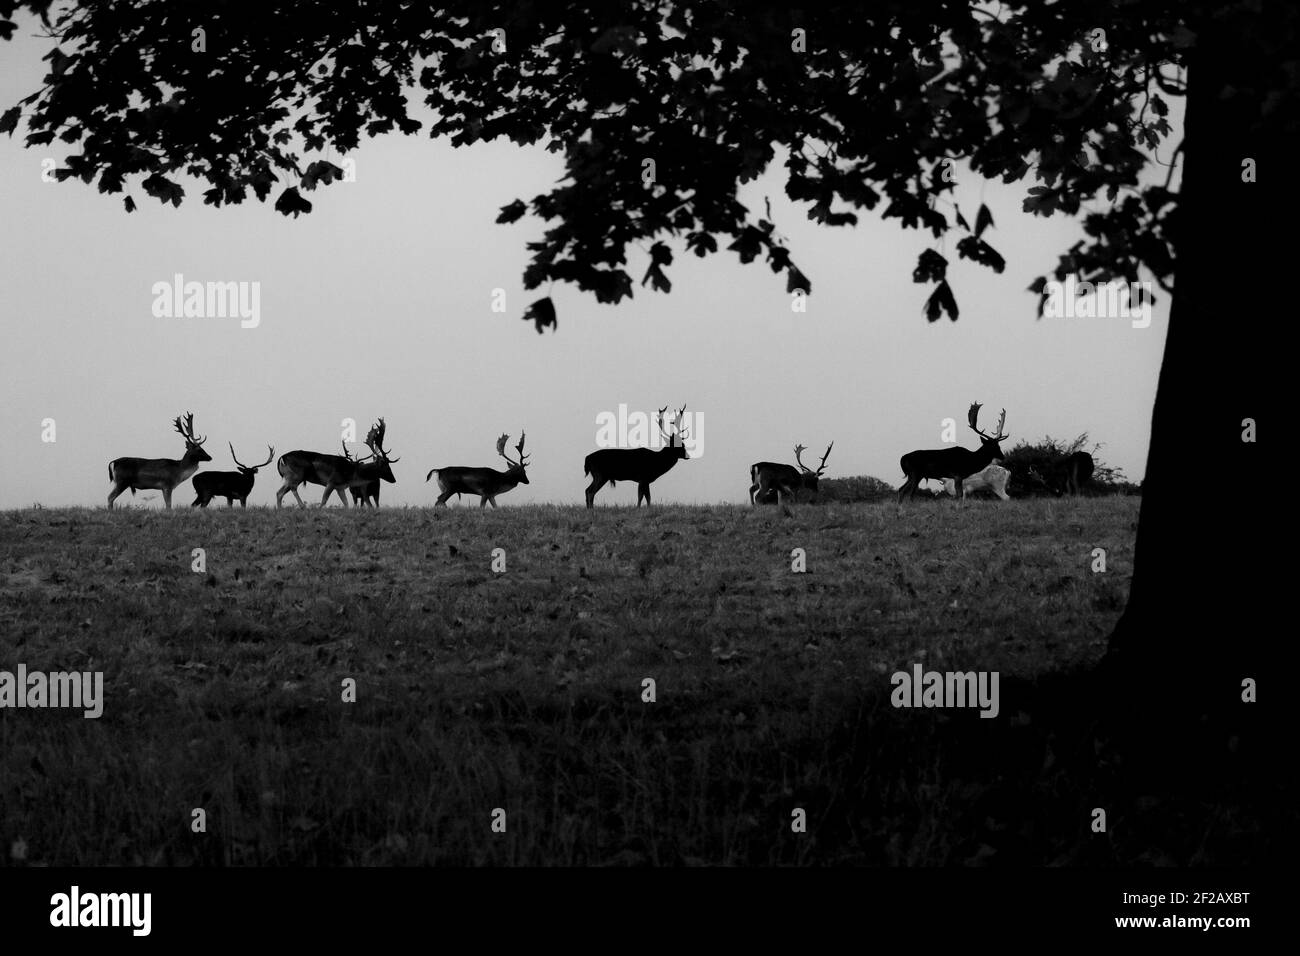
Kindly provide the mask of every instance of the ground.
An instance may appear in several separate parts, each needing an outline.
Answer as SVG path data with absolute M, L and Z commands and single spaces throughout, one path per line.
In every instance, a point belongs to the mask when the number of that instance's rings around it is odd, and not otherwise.
M 104 671 L 104 716 L 36 709 L 0 711 L 0 833 L 12 862 L 59 864 L 865 863 L 906 864 L 1142 862 L 1154 851 L 1113 823 L 1142 809 L 1111 806 L 1112 835 L 1091 832 L 1092 788 L 1114 794 L 1114 772 L 1090 736 L 1086 699 L 1055 724 L 1042 715 L 1043 687 L 1064 686 L 1097 663 L 1128 593 L 1139 499 L 1094 499 L 765 507 L 532 507 L 354 510 L 29 510 L 0 513 L 0 669 Z M 891 674 L 918 663 L 935 670 L 998 670 L 1001 680 L 1000 715 L 890 707 Z M 794 548 L 805 550 L 807 573 L 792 571 Z M 796 809 L 806 810 L 806 833 L 791 829 Z M 505 810 L 506 832 L 492 832 L 496 809 Z M 201 807 L 207 832 L 191 825 Z

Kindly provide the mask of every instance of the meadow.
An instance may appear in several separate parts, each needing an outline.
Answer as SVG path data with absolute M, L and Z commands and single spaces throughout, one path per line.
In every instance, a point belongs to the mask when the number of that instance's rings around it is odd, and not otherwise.
M 1139 499 L 1106 498 L 767 507 L 532 507 L 353 510 L 33 509 L 0 513 L 0 669 L 104 671 L 104 715 L 33 709 L 0 711 L 0 846 L 9 864 L 243 865 L 580 864 L 1082 864 L 1237 861 L 1257 844 L 1232 818 L 1206 837 L 1203 802 L 1145 804 L 1097 737 L 1085 686 L 1076 679 L 1099 660 L 1128 594 Z M 999 671 L 1000 713 L 892 708 L 890 674 L 921 663 L 926 669 Z M 1087 814 L 1105 796 L 1113 810 L 1110 831 L 1098 840 Z M 1165 834 L 1168 849 L 1152 851 L 1151 825 Z M 795 808 L 806 811 L 806 833 L 791 828 Z M 1094 572 L 1093 549 L 1105 548 L 1106 571 Z M 806 553 L 806 573 L 792 570 L 794 548 Z M 194 809 L 204 809 L 207 832 L 193 832 Z M 505 833 L 492 830 L 495 809 L 505 810 Z

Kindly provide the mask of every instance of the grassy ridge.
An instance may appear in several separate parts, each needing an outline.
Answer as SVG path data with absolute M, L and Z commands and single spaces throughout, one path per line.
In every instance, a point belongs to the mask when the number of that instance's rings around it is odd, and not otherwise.
M 1106 762 L 1061 760 L 1058 732 L 1030 719 L 1035 683 L 1096 662 L 1127 595 L 1138 501 L 1114 498 L 908 507 L 832 505 L 785 514 L 778 508 L 569 508 L 195 511 L 32 510 L 0 514 L 0 669 L 104 670 L 106 707 L 99 721 L 53 710 L 0 711 L 0 837 L 26 844 L 25 861 L 54 864 L 793 863 L 1079 862 L 1125 855 L 1123 839 L 1088 841 L 1086 785 L 1105 786 Z M 1001 715 L 891 709 L 889 674 L 918 662 L 935 670 L 998 669 L 1002 679 Z M 791 808 L 808 810 L 808 833 L 791 833 Z M 190 833 L 190 810 L 206 809 L 208 833 Z M 791 573 L 791 549 L 806 549 L 808 573 Z M 1107 574 L 1090 572 L 1094 547 L 1107 549 Z M 507 833 L 491 833 L 490 813 L 507 810 Z M 357 703 L 341 702 L 343 679 L 357 680 Z M 657 703 L 642 703 L 642 679 L 656 680 Z M 206 550 L 206 574 L 191 570 L 193 548 Z M 505 549 L 506 573 L 491 571 L 493 548 Z

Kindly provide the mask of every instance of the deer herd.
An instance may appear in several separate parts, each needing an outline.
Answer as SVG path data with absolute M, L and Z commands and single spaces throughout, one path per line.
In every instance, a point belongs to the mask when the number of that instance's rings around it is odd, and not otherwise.
M 213 460 L 194 433 L 193 413 L 174 419 L 174 427 L 185 441 L 185 454 L 179 459 L 118 458 L 109 463 L 109 509 L 124 490 L 161 490 L 166 508 L 170 508 L 173 489 L 193 475 L 194 506 L 205 507 L 215 498 L 224 497 L 230 507 L 237 498 L 245 508 L 259 469 L 267 467 L 276 456 L 272 445 L 264 462 L 250 466 L 239 462 L 232 444 L 228 443 L 237 471 L 196 473 L 201 463 Z M 344 441 L 341 455 L 299 450 L 282 454 L 275 465 L 283 483 L 276 493 L 277 508 L 290 491 L 301 508 L 306 506 L 297 489 L 305 483 L 323 486 L 322 508 L 334 493 L 346 507 L 350 491 L 354 506 L 378 505 L 381 482 L 396 483 L 391 465 L 399 460 L 384 448 L 386 425 L 382 416 L 370 429 L 364 442 L 370 454 L 355 459 Z M 967 423 L 981 441 L 977 451 L 956 447 L 908 452 L 899 461 L 906 480 L 898 492 L 899 505 L 909 493 L 914 499 L 922 480 L 942 481 L 945 494 L 959 499 L 976 490 L 988 490 L 1006 501 L 1009 470 L 1001 465 L 1006 413 L 1003 409 L 993 436 L 978 428 L 980 403 L 970 405 Z M 585 457 L 584 473 L 592 479 L 585 492 L 587 509 L 594 507 L 594 496 L 604 485 L 626 480 L 637 484 L 637 506 L 651 504 L 650 485 L 687 457 L 683 407 L 666 423 L 667 405 L 658 411 L 657 423 L 666 443 L 662 448 L 601 449 Z M 497 439 L 497 454 L 509 465 L 504 471 L 485 467 L 448 466 L 429 470 L 426 483 L 436 476 L 439 494 L 434 505 L 446 507 L 451 495 L 478 495 L 481 507 L 497 507 L 496 497 L 529 482 L 526 472 L 525 435 L 521 432 L 514 460 L 506 452 L 509 435 Z M 816 493 L 834 443 L 829 444 L 815 471 L 802 462 L 803 445 L 794 446 L 796 466 L 765 461 L 751 465 L 750 503 L 797 501 L 800 490 Z M 1078 451 L 1049 467 L 1046 474 L 1031 467 L 1030 478 L 1055 494 L 1080 494 L 1095 469 L 1092 457 Z

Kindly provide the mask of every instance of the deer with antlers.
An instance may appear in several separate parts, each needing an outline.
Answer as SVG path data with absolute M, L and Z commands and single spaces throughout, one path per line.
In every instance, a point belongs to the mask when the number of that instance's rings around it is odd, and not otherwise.
M 783 494 L 796 501 L 799 489 L 807 489 L 816 494 L 818 490 L 818 481 L 825 471 L 826 461 L 833 447 L 833 441 L 823 456 L 816 472 L 801 463 L 801 453 L 807 447 L 797 444 L 794 449 L 798 468 L 781 463 L 759 462 L 751 466 L 751 481 L 750 496 L 752 505 L 773 500 L 781 504 Z
M 277 507 L 281 506 L 284 495 L 289 492 L 293 493 L 300 506 L 306 507 L 297 489 L 304 482 L 323 485 L 325 489 L 320 506 L 325 507 L 331 494 L 336 494 L 346 508 L 349 504 L 344 489 L 366 486 L 373 479 L 396 483 L 390 465 L 400 460 L 382 447 L 386 432 L 385 420 L 381 417 L 368 433 L 365 442 L 371 454 L 361 459 L 354 459 L 343 442 L 343 456 L 304 451 L 294 451 L 281 456 L 277 463 L 278 472 L 284 481 L 276 496 Z
M 588 508 L 594 508 L 594 496 L 606 483 L 613 484 L 618 480 L 636 481 L 638 490 L 637 508 L 644 497 L 647 507 L 651 502 L 649 486 L 673 467 L 677 461 L 689 459 L 684 444 L 687 435 L 682 425 L 685 409 L 684 405 L 676 414 L 671 431 L 664 422 L 666 406 L 659 410 L 657 420 L 661 434 L 667 439 L 667 444 L 656 451 L 646 448 L 626 449 L 602 449 L 588 455 L 584 461 L 584 471 L 592 480 L 585 493 Z
M 998 424 L 996 435 L 991 436 L 978 428 L 978 415 L 982 404 L 972 403 L 968 411 L 968 425 L 980 437 L 981 446 L 978 452 L 959 447 L 930 450 L 917 450 L 904 455 L 900 460 L 900 466 L 908 478 L 899 491 L 898 500 L 899 504 L 910 490 L 913 499 L 921 481 L 928 479 L 942 480 L 951 478 L 953 482 L 957 499 L 964 498 L 963 481 L 969 476 L 977 473 L 1003 456 L 998 443 L 1010 436 L 1002 432 L 1007 414 L 1003 408 Z
M 451 495 L 480 495 L 480 508 L 489 504 L 496 509 L 496 496 L 512 490 L 519 484 L 530 484 L 525 470 L 529 456 L 524 453 L 526 435 L 522 431 L 520 441 L 515 447 L 519 459 L 513 461 L 505 452 L 509 436 L 503 434 L 497 441 L 497 454 L 507 462 L 509 467 L 505 472 L 485 467 L 473 467 L 455 466 L 431 469 L 426 477 L 426 483 L 437 473 L 440 494 L 434 505 L 446 507 Z
M 254 485 L 256 475 L 259 469 L 268 465 L 274 457 L 274 448 L 268 445 L 268 459 L 262 463 L 252 466 L 246 466 L 238 460 L 232 444 L 228 443 L 234 461 L 238 470 L 234 472 L 206 472 L 195 475 L 191 482 L 197 495 L 192 505 L 206 508 L 214 497 L 225 497 L 231 508 L 235 499 L 239 500 L 242 507 L 246 507 L 246 501 Z
M 195 472 L 202 461 L 212 461 L 211 456 L 201 447 L 207 439 L 194 437 L 192 413 L 186 412 L 183 422 L 180 416 L 174 419 L 175 430 L 185 439 L 185 452 L 182 459 L 147 459 L 135 457 L 121 457 L 110 462 L 108 466 L 109 477 L 113 487 L 108 496 L 107 505 L 111 509 L 115 500 L 129 488 L 133 495 L 138 490 L 161 490 L 166 507 L 170 509 L 172 491 Z

